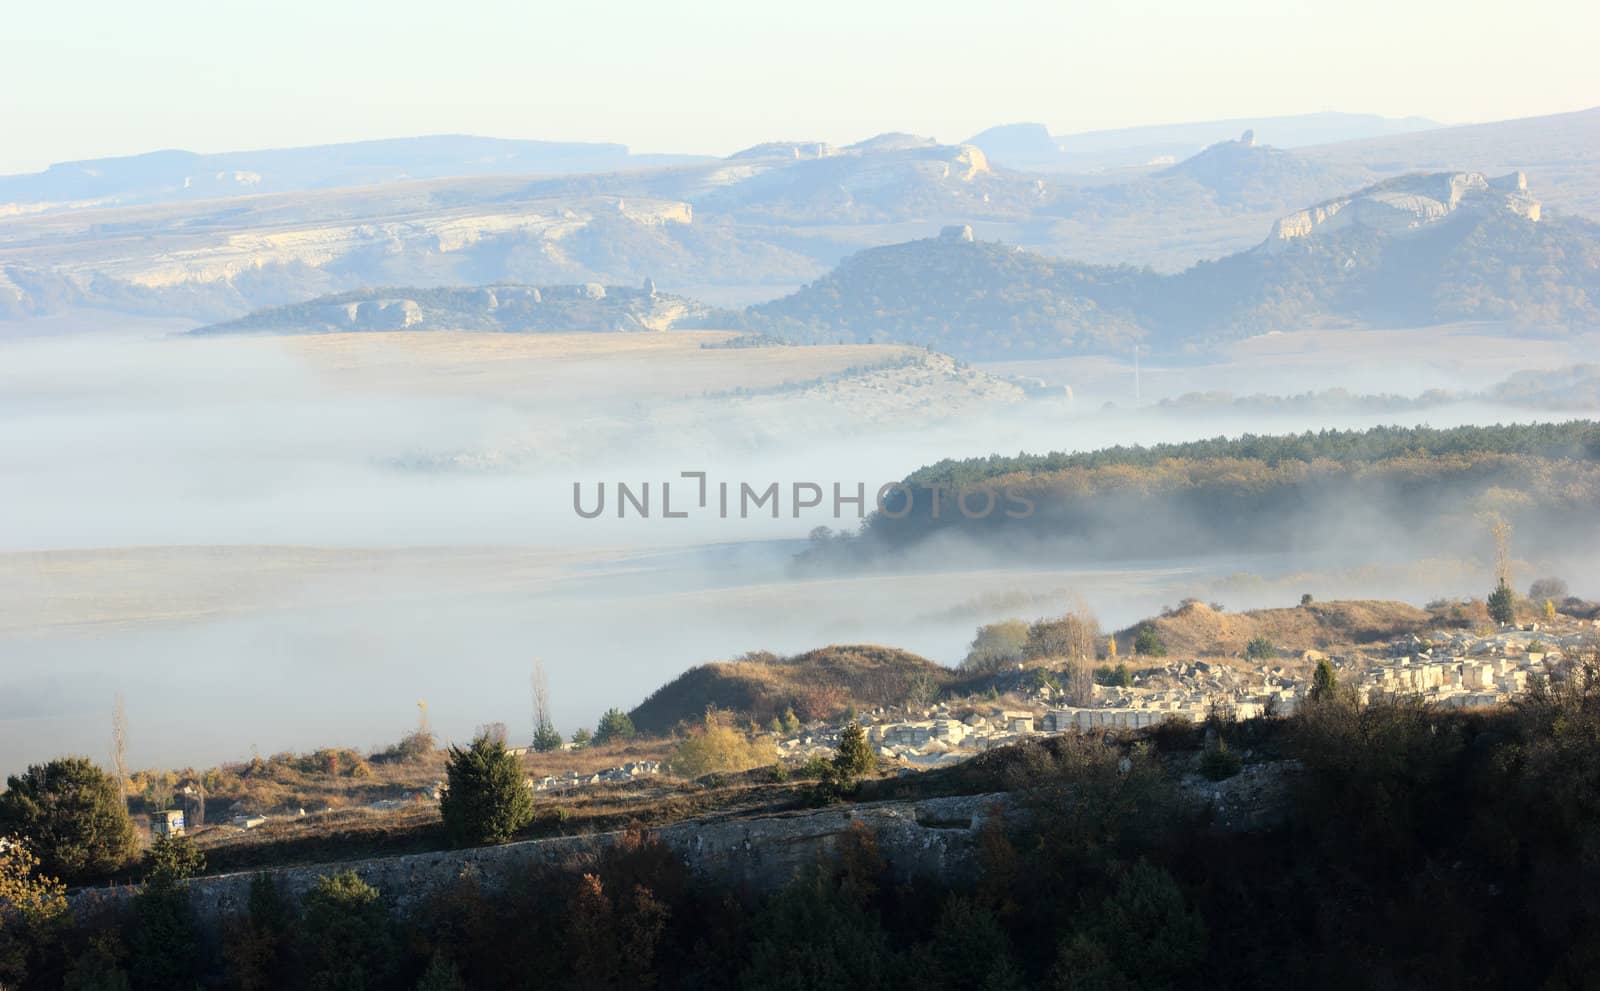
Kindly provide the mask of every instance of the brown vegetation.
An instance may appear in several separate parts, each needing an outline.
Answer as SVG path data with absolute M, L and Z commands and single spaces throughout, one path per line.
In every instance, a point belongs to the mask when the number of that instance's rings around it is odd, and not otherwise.
M 1440 618 L 1426 611 L 1402 602 L 1375 600 L 1313 602 L 1301 607 L 1256 610 L 1236 613 L 1221 611 L 1199 601 L 1190 601 L 1153 619 L 1141 621 L 1116 633 L 1119 652 L 1131 655 L 1135 635 L 1146 626 L 1154 627 L 1171 656 L 1240 656 L 1253 638 L 1264 637 L 1284 652 L 1292 653 L 1390 641 L 1412 633 L 1422 633 L 1439 625 Z
M 863 708 L 902 704 L 919 678 L 928 678 L 943 687 L 956 677 L 950 669 L 906 651 L 874 645 L 830 646 L 785 659 L 765 652 L 747 654 L 737 660 L 699 665 L 660 688 L 629 714 L 640 732 L 659 734 L 698 724 L 709 706 L 764 725 L 790 708 L 803 720 L 831 719 L 850 707 Z

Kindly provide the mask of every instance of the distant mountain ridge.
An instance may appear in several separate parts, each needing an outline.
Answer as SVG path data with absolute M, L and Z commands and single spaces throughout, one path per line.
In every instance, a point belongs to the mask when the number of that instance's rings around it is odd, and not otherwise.
M 165 150 L 130 156 L 57 163 L 40 173 L 0 176 L 0 217 L 69 208 L 101 207 L 174 200 L 201 200 L 252 194 L 320 189 L 452 176 L 590 172 L 649 167 L 701 160 L 693 155 L 635 155 L 623 144 L 516 140 L 457 135 L 437 135 L 290 148 L 218 153 Z
M 863 251 L 791 296 L 750 308 L 743 317 L 748 328 L 801 340 L 874 340 L 921 344 L 965 358 L 1038 357 L 1125 349 L 1137 341 L 1160 352 L 1184 352 L 1262 331 L 1320 324 L 1423 324 L 1462 320 L 1494 320 L 1561 333 L 1600 326 L 1600 225 L 1566 216 L 1545 219 L 1520 174 L 1491 179 L 1476 173 L 1442 173 L 1389 180 L 1281 219 L 1261 246 L 1171 274 L 1050 259 L 997 243 L 977 241 L 968 227 L 950 227 L 940 237 Z
M 393 161 L 385 142 L 336 147 L 344 165 L 309 177 L 354 176 L 374 184 L 282 192 L 261 191 L 270 177 L 293 178 L 270 168 L 248 197 L 179 189 L 187 200 L 0 216 L 0 319 L 32 319 L 82 307 L 213 321 L 367 286 L 638 284 L 650 276 L 681 294 L 731 308 L 773 298 L 822 277 L 856 251 L 930 237 L 946 225 L 976 224 L 986 237 L 1097 270 L 1129 265 L 1173 274 L 1256 247 L 1273 223 L 1403 173 L 1395 161 L 1423 163 L 1427 172 L 1501 174 L 1522 169 L 1555 214 L 1600 215 L 1600 115 L 1598 111 L 1462 128 L 1447 128 L 1357 142 L 1293 151 L 1273 146 L 1264 122 L 1247 142 L 1236 129 L 1171 166 L 1092 176 L 1017 171 L 975 146 L 892 132 L 839 148 L 822 141 L 771 141 L 723 158 L 645 166 L 619 146 L 583 146 L 553 172 L 526 173 L 537 164 L 494 141 L 479 149 L 475 139 L 436 139 L 440 170 L 479 169 L 487 174 L 393 181 L 349 157 Z M 1523 292 L 1524 314 L 1583 311 L 1581 295 L 1554 303 Z M 1145 326 L 1149 313 L 1133 318 L 1125 301 L 1097 296 L 1090 301 L 1122 322 Z M 187 159 L 151 165 L 157 178 L 199 175 Z M 1293 296 L 1268 304 L 1289 313 Z
M 1153 125 L 1052 135 L 1043 123 L 1017 123 L 990 128 L 966 140 L 979 147 L 996 162 L 1009 168 L 1085 171 L 1137 167 L 1186 158 L 1232 134 L 1252 128 L 1261 141 L 1284 149 L 1427 131 L 1444 126 L 1422 117 L 1384 117 L 1380 115 L 1327 112 L 1307 114 Z
M 1566 333 L 1600 327 L 1600 224 L 1544 213 L 1520 174 L 1491 178 L 1475 173 L 1435 173 L 1387 180 L 1282 217 L 1258 246 L 1169 275 L 1130 266 L 1105 266 L 1051 258 L 974 236 L 971 226 L 951 225 L 934 237 L 863 250 L 795 293 L 739 311 L 718 310 L 679 296 L 596 286 L 541 290 L 524 287 L 363 291 L 323 297 L 206 328 L 205 332 L 314 332 L 369 329 L 660 330 L 678 327 L 741 328 L 796 342 L 911 343 L 970 360 L 1123 352 L 1135 344 L 1166 355 L 1197 354 L 1226 341 L 1262 332 L 1305 326 L 1421 325 L 1465 320 L 1500 321 L 1519 329 Z

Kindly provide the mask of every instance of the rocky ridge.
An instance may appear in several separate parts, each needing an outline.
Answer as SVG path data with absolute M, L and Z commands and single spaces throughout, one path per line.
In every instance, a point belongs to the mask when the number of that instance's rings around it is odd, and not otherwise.
M 1283 217 L 1275 223 L 1263 247 L 1272 252 L 1300 239 L 1358 227 L 1392 236 L 1405 234 L 1437 223 L 1462 211 L 1482 213 L 1503 211 L 1535 223 L 1541 219 L 1541 203 L 1529 193 L 1526 177 L 1521 171 L 1493 178 L 1474 172 L 1416 173 L 1381 182 L 1346 196 L 1333 199 Z

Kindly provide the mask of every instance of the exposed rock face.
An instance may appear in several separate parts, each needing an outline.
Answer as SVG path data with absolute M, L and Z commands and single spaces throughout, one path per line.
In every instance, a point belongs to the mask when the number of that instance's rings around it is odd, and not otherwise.
M 373 208 L 386 210 L 385 217 L 353 218 L 281 198 L 262 198 L 252 205 L 266 218 L 281 212 L 296 218 L 289 222 L 232 227 L 233 220 L 198 224 L 177 209 L 143 226 L 148 235 L 134 239 L 97 234 L 95 214 L 47 217 L 12 224 L 0 239 L 0 271 L 27 266 L 47 269 L 52 278 L 64 279 L 79 291 L 113 284 L 133 293 L 155 290 L 195 291 L 290 271 L 324 288 L 330 279 L 383 271 L 404 259 L 427 260 L 434 268 L 454 256 L 470 267 L 474 253 L 493 253 L 523 243 L 543 244 L 559 254 L 562 242 L 600 220 L 621 220 L 645 230 L 693 224 L 693 210 L 688 202 L 650 198 L 531 199 L 492 208 L 441 207 L 419 194 L 420 207 L 406 200 L 401 192 L 384 191 Z
M 951 225 L 942 228 L 939 234 L 941 240 L 951 241 L 974 242 L 974 233 L 971 225 Z
M 939 147 L 938 142 L 933 138 L 901 132 L 887 132 L 847 146 L 847 151 L 859 153 L 871 153 L 891 151 L 902 151 L 922 149 L 931 149 Z
M 1038 123 L 1016 123 L 990 128 L 972 137 L 966 143 L 980 148 L 988 155 L 1013 168 L 1025 168 L 1031 166 L 1052 166 L 1060 164 L 1061 152 L 1058 143 L 1049 133 L 1045 125 Z
M 342 308 L 345 320 L 353 330 L 403 330 L 422 322 L 422 310 L 415 301 L 407 299 L 379 299 L 347 304 Z
M 856 822 L 872 831 L 897 880 L 929 876 L 956 883 L 976 877 L 978 832 L 988 815 L 1009 805 L 1008 795 L 995 794 L 904 802 L 888 802 L 727 821 L 690 821 L 662 827 L 655 834 L 679 855 L 692 872 L 746 891 L 765 892 L 784 886 L 802 870 L 833 855 L 839 841 Z M 269 871 L 286 896 L 299 900 L 320 877 L 348 868 L 379 890 L 391 908 L 401 913 L 466 872 L 476 872 L 487 888 L 502 883 L 524 865 L 554 864 L 616 842 L 618 833 L 524 841 L 503 845 Z M 215 934 L 225 919 L 246 911 L 254 871 L 196 879 L 186 884 L 200 927 Z M 132 899 L 135 888 L 84 889 L 70 897 L 72 910 L 82 919 Z
M 824 158 L 836 155 L 840 152 L 835 146 L 824 142 L 768 142 L 753 146 L 730 155 L 729 159 L 774 158 L 786 158 L 796 160 Z
M 541 287 L 505 285 L 465 288 L 360 290 L 255 312 L 237 320 L 198 329 L 196 334 L 261 333 L 292 334 L 385 331 L 481 330 L 520 333 L 588 331 L 662 331 L 707 314 L 709 309 L 693 300 L 657 291 L 651 283 L 640 289 L 587 283 Z
M 1540 218 L 1541 204 L 1527 192 L 1526 178 L 1521 171 L 1492 179 L 1480 173 L 1458 172 L 1407 175 L 1373 185 L 1346 197 L 1336 198 L 1279 219 L 1274 225 L 1265 244 L 1267 250 L 1279 250 L 1301 238 L 1357 227 L 1392 235 L 1410 232 L 1443 220 L 1459 210 L 1507 211 L 1536 223 Z

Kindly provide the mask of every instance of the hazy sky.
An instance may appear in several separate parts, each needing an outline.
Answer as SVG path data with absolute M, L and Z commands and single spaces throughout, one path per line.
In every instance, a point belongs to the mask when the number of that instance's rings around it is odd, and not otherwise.
M 826 0 L 784 4 L 719 0 L 536 3 L 525 0 L 272 0 L 69 1 L 9 3 L 0 15 L 0 173 L 36 170 L 51 162 L 174 147 L 215 151 L 431 133 L 625 142 L 636 150 L 726 153 L 762 140 L 785 138 L 848 141 L 893 128 L 958 140 L 994 123 L 1037 119 L 1059 132 L 1160 122 L 1337 109 L 1467 122 L 1570 110 L 1600 103 L 1599 4 L 1576 0 L 1532 0 L 1509 8 L 1476 0 L 1290 0 L 973 2 Z

